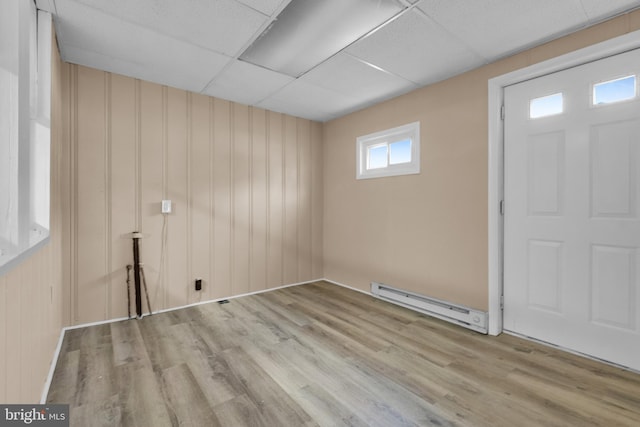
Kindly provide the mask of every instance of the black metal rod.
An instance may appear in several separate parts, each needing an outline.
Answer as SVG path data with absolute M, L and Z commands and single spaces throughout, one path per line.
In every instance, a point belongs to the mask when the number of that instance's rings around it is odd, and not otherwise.
M 142 307 L 141 284 L 140 268 L 139 245 L 139 239 L 138 232 L 133 232 L 133 243 L 134 265 L 134 273 L 135 291 L 136 309 L 137 317 L 140 318 L 142 317 Z
M 127 272 L 127 277 L 126 281 L 127 287 L 127 306 L 128 318 L 131 318 L 131 313 L 130 292 L 130 275 L 132 268 L 131 264 L 126 266 Z
M 150 305 L 150 301 L 147 286 L 146 279 L 143 266 L 141 264 L 140 268 L 142 280 L 142 285 L 143 283 L 145 293 L 146 301 L 148 306 L 149 314 L 151 315 L 153 314 L 152 309 Z

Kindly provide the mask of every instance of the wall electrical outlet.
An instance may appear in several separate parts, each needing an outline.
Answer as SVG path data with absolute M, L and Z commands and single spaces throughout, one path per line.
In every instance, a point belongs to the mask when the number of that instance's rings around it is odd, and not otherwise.
M 202 279 L 199 278 L 195 280 L 195 289 L 196 291 L 200 291 L 202 288 Z
M 163 214 L 168 214 L 172 212 L 172 201 L 170 200 L 162 200 L 162 204 L 161 210 Z

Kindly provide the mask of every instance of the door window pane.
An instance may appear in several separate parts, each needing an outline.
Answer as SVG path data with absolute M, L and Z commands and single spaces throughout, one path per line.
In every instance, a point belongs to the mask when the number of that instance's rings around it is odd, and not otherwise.
M 563 93 L 557 93 L 555 94 L 533 99 L 530 102 L 530 118 L 534 119 L 554 115 L 561 114 L 563 111 Z
M 636 79 L 635 75 L 625 77 L 593 85 L 593 104 L 598 105 L 612 103 L 632 99 L 636 96 Z

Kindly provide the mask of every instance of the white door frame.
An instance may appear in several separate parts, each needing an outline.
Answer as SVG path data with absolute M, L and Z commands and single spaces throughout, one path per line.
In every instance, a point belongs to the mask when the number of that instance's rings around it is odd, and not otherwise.
M 501 116 L 501 108 L 504 103 L 504 87 L 614 55 L 635 49 L 640 48 L 640 30 L 639 30 L 539 63 L 488 80 L 488 235 L 489 335 L 499 335 L 503 329 L 503 314 L 501 306 L 503 291 L 503 217 L 500 211 L 500 206 L 504 196 L 504 146 L 503 123 Z

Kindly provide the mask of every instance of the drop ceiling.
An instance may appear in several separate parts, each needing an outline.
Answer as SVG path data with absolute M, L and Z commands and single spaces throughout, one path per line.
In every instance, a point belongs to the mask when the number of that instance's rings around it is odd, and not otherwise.
M 37 0 L 37 7 L 53 14 L 62 60 L 74 63 L 317 121 L 327 121 L 466 71 L 640 7 L 640 0 L 392 0 L 397 6 L 385 8 L 386 16 L 327 59 L 295 76 L 256 65 L 241 58 L 278 19 L 291 0 Z M 378 8 L 383 0 L 359 0 L 363 7 Z

